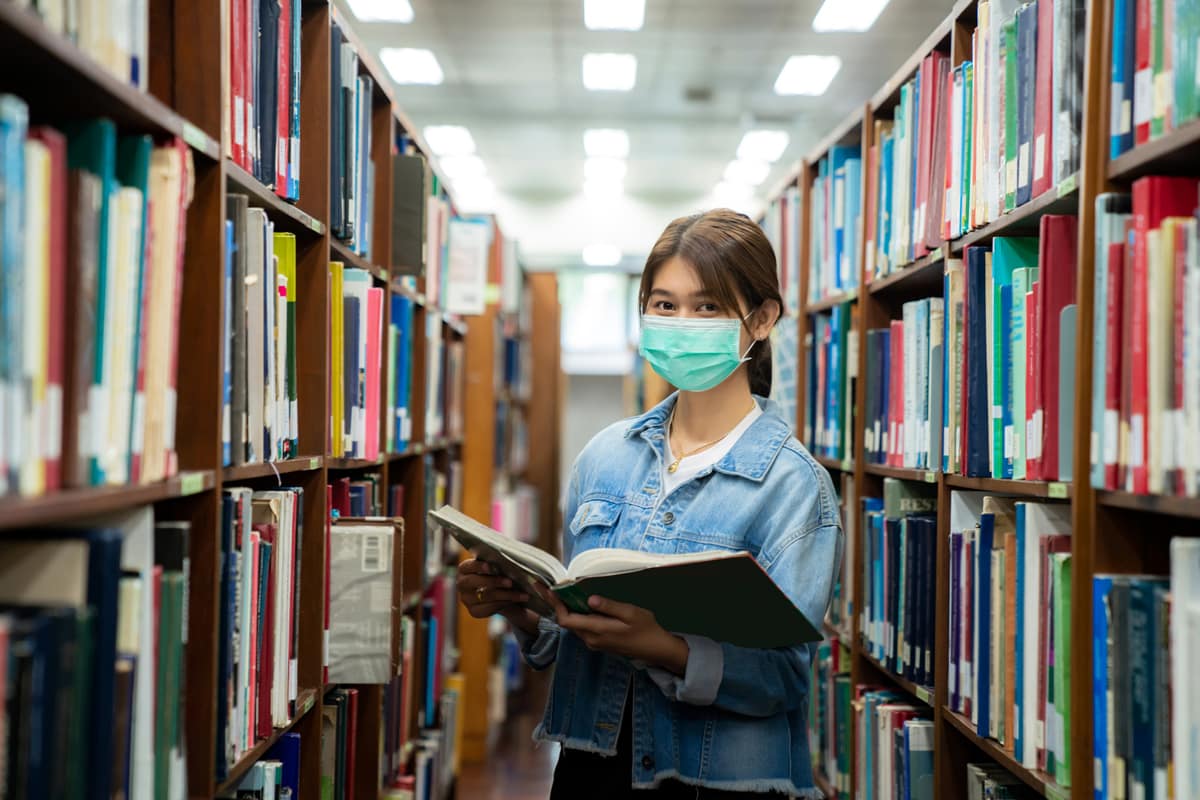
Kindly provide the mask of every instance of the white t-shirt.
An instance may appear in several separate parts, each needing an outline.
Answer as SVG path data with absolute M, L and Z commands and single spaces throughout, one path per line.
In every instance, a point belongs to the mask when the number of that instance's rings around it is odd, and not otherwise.
M 727 435 L 711 447 L 694 455 L 683 458 L 675 472 L 671 474 L 667 468 L 675 459 L 670 447 L 669 434 L 665 438 L 665 460 L 662 470 L 664 496 L 685 482 L 695 477 L 698 473 L 719 462 L 736 444 L 743 434 L 763 412 L 756 401 L 753 407 Z

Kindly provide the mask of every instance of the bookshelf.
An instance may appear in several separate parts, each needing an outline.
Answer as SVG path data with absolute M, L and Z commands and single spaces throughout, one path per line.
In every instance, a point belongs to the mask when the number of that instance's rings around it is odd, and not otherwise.
M 447 352 L 473 348 L 479 323 L 449 313 L 427 297 L 423 264 L 394 265 L 392 231 L 393 164 L 403 136 L 418 153 L 430 153 L 391 93 L 389 77 L 360 45 L 359 73 L 374 79 L 366 114 L 374 145 L 364 157 L 375 170 L 369 257 L 356 252 L 331 232 L 331 26 L 336 23 L 353 43 L 353 24 L 324 0 L 294 0 L 300 21 L 300 186 L 297 200 L 288 202 L 232 159 L 227 114 L 231 24 L 229 0 L 150 0 L 148 90 L 139 90 L 105 69 L 63 35 L 50 30 L 33 9 L 0 2 L 0 88 L 25 100 L 34 123 L 55 126 L 101 117 L 114 121 L 118 136 L 149 133 L 158 145 L 177 138 L 193 159 L 194 193 L 184 221 L 176 430 L 177 471 L 164 480 L 144 484 L 63 489 L 36 497 L 0 496 L 0 538 L 46 532 L 146 506 L 153 507 L 155 520 L 184 521 L 190 525 L 186 677 L 181 700 L 186 742 L 186 795 L 209 798 L 230 790 L 288 732 L 301 734 L 300 800 L 320 797 L 322 707 L 333 687 L 324 683 L 322 625 L 300 625 L 297 643 L 295 712 L 231 763 L 221 780 L 216 774 L 222 492 L 239 486 L 262 491 L 288 485 L 302 489 L 303 539 L 297 555 L 299 582 L 296 613 L 304 620 L 322 620 L 325 605 L 327 489 L 340 479 L 374 476 L 382 488 L 404 487 L 404 541 L 395 541 L 393 568 L 393 666 L 399 668 L 402 617 L 420 631 L 422 602 L 433 591 L 426 568 L 425 510 L 431 494 L 429 476 L 461 474 L 460 485 L 446 488 L 468 497 L 492 492 L 492 457 L 475 453 L 474 442 L 491 440 L 490 426 L 480 437 L 463 428 L 463 409 L 441 408 L 445 431 L 425 430 L 427 403 L 443 404 L 445 395 L 426 391 L 436 373 L 463 398 L 470 372 L 453 368 Z M 294 234 L 296 245 L 296 382 L 298 417 L 295 456 L 271 462 L 227 464 L 222 451 L 222 426 L 227 196 L 241 194 L 282 233 Z M 385 295 L 408 297 L 415 311 L 410 347 L 412 436 L 402 450 L 388 452 L 386 384 L 377 405 L 381 447 L 378 458 L 333 457 L 330 446 L 330 310 L 333 304 L 327 273 L 331 260 L 366 270 Z M 346 756 L 355 766 L 351 797 L 378 797 L 383 788 L 384 687 L 360 685 L 354 748 Z M 420 643 L 411 674 L 421 695 L 430 680 Z M 439 581 L 452 581 L 455 551 L 435 557 Z M 439 681 L 445 693 L 457 663 L 449 646 Z M 419 735 L 417 703 L 409 708 L 412 736 Z M 437 729 L 446 721 L 431 717 L 420 720 L 422 728 Z M 431 352 L 446 360 L 437 373 L 427 361 Z M 411 739 L 401 759 L 411 767 L 415 756 Z M 385 335 L 381 348 L 385 377 L 390 356 Z M 434 352 L 426 344 L 431 331 L 444 345 Z M 382 324 L 388 330 L 390 302 L 383 302 Z M 448 604 L 446 623 L 453 630 L 454 604 Z M 498 248 L 507 240 L 492 221 Z M 487 504 L 476 515 L 486 520 Z
M 858 288 L 810 301 L 808 263 L 818 234 L 808 222 L 815 167 L 834 144 L 860 143 L 866 164 L 878 120 L 888 118 L 901 102 L 901 87 L 916 75 L 927 55 L 937 50 L 949 59 L 950 69 L 972 59 L 972 30 L 981 22 L 976 0 L 960 0 L 914 54 L 851 120 L 839 124 L 800 164 L 790 180 L 802 188 L 802 292 L 807 304 L 800 318 L 800 406 L 797 425 L 817 459 L 855 500 L 881 496 L 884 478 L 929 485 L 937 491 L 936 587 L 933 686 L 921 688 L 873 658 L 860 636 L 864 588 L 856 578 L 853 589 L 854 615 L 841 630 L 825 627 L 851 651 L 850 683 L 890 687 L 934 719 L 935 791 L 937 798 L 967 797 L 967 762 L 994 762 L 1040 797 L 1061 798 L 1090 794 L 1093 783 L 1093 704 L 1092 577 L 1102 572 L 1165 575 L 1170 570 L 1169 544 L 1173 536 L 1195 536 L 1200 507 L 1198 498 L 1094 489 L 1090 478 L 1093 348 L 1094 304 L 1096 196 L 1104 192 L 1129 191 L 1133 181 L 1147 175 L 1197 175 L 1200 122 L 1190 121 L 1112 159 L 1109 148 L 1111 38 L 1114 2 L 1086 3 L 1085 49 L 1078 171 L 1008 212 L 952 238 L 929 243 L 929 251 L 880 275 L 871 275 L 872 255 L 860 254 L 865 273 Z M 1037 235 L 1040 219 L 1053 213 L 1078 216 L 1074 381 L 1073 452 L 1069 453 L 1071 479 L 1038 481 L 975 477 L 942 472 L 940 457 L 931 470 L 869 463 L 863 453 L 869 385 L 865 385 L 867 331 L 900 318 L 903 303 L 942 295 L 946 259 L 962 257 L 967 248 L 1004 236 Z M 978 734 L 975 722 L 954 711 L 949 702 L 950 498 L 959 490 L 1052 503 L 1070 510 L 1071 613 L 1068 646 L 1071 669 L 1069 696 L 1070 787 L 1059 784 L 1052 775 L 1022 765 L 1009 747 Z M 859 339 L 853 446 L 845 461 L 819 455 L 812 442 L 808 389 L 815 344 L 808 338 L 814 317 L 848 301 L 852 304 L 852 322 Z M 846 527 L 854 537 L 844 569 L 862 575 L 865 532 L 860 520 Z M 860 773 L 858 743 L 852 739 L 850 779 Z M 864 169 L 864 197 L 870 189 L 871 178 Z M 837 784 L 819 773 L 818 786 Z M 861 246 L 868 248 L 873 240 L 869 229 Z

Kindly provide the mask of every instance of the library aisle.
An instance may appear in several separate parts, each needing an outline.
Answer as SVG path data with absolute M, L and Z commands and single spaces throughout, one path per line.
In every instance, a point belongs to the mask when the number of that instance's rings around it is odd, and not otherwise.
M 535 727 L 574 745 L 562 772 L 607 798 L 610 784 L 662 785 L 630 796 L 699 796 L 732 786 L 828 800 L 1200 799 L 1200 538 L 1200 2 L 1191 0 L 578 0 L 0 0 L 0 798 L 39 800 L 529 800 L 548 797 L 563 748 L 534 740 Z M 536 598 L 501 608 L 460 542 L 470 534 L 481 557 L 555 587 L 572 612 L 553 620 Z M 652 610 L 590 607 L 585 583 Z M 595 549 L 638 549 L 608 575 Z M 586 761 L 585 748 L 623 756 Z

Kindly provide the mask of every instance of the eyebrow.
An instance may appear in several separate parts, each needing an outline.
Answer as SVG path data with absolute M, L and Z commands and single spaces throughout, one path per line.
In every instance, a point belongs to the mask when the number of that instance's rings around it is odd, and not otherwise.
M 716 296 L 707 291 L 703 291 L 690 295 L 685 297 L 694 301 L 709 301 L 716 302 Z M 651 289 L 649 297 L 662 296 L 662 297 L 675 298 L 675 294 L 667 290 L 659 288 Z

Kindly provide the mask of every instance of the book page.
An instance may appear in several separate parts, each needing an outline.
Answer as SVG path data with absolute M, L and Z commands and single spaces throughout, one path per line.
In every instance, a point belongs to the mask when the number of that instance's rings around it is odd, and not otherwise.
M 567 573 L 561 563 L 551 555 L 533 546 L 510 538 L 478 522 L 448 505 L 444 505 L 439 509 L 429 512 L 430 523 L 442 525 L 457 541 L 481 559 L 496 566 L 507 576 L 520 583 L 525 583 L 512 573 L 513 567 L 526 577 L 535 578 L 548 586 L 552 586 L 566 579 Z
M 622 574 L 656 567 L 701 562 L 740 557 L 745 553 L 716 550 L 684 554 L 659 554 L 613 548 L 599 548 L 584 552 L 574 558 L 566 572 L 566 579 L 574 581 L 587 577 Z

